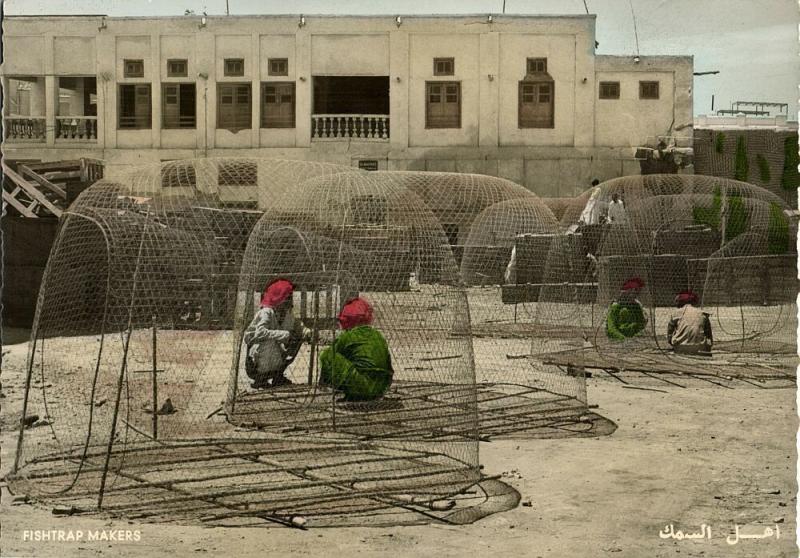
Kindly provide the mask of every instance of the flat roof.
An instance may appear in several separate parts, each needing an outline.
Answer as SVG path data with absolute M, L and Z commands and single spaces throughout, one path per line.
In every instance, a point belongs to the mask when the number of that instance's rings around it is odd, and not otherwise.
M 301 17 L 330 19 L 335 18 L 356 18 L 360 19 L 393 18 L 399 16 L 405 19 L 420 19 L 443 18 L 453 19 L 464 18 L 485 18 L 490 15 L 495 19 L 596 19 L 596 14 L 504 14 L 492 12 L 465 14 L 413 14 L 395 13 L 373 14 L 317 14 L 295 13 L 265 14 L 207 14 L 205 17 L 217 19 L 262 18 L 297 18 Z M 5 15 L 4 19 L 31 18 L 82 18 L 102 17 L 115 20 L 172 19 L 181 19 L 197 17 L 204 17 L 202 13 L 185 15 L 118 16 L 109 16 L 105 14 L 29 14 Z

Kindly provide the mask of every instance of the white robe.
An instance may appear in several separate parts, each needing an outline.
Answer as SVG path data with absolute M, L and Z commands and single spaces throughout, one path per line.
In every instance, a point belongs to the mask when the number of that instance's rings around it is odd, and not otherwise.
M 286 351 L 283 345 L 291 339 L 293 333 L 296 329 L 296 323 L 293 314 L 288 311 L 280 324 L 274 308 L 261 308 L 245 331 L 244 336 L 244 341 L 249 348 L 248 355 L 256 362 L 260 373 L 281 372 L 286 368 Z

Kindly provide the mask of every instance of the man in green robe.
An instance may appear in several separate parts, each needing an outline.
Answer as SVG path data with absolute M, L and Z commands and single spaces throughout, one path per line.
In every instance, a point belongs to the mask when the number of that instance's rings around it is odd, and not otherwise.
M 624 283 L 620 295 L 617 300 L 612 303 L 609 309 L 606 326 L 607 335 L 610 339 L 621 341 L 639 334 L 645 328 L 647 321 L 642 305 L 637 298 L 639 293 L 644 286 L 644 282 L 639 277 L 634 277 Z
M 323 351 L 320 356 L 320 384 L 328 385 L 343 393 L 345 401 L 371 401 L 382 397 L 391 385 L 393 374 L 391 358 L 386 341 L 381 333 L 369 325 L 372 321 L 372 308 L 364 299 L 356 298 L 345 304 L 338 318 L 339 324 L 344 331 L 335 340 L 332 345 Z

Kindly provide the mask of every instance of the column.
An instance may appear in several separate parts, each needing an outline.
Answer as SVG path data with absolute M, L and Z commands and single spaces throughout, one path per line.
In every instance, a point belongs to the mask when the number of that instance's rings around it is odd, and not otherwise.
M 311 35 L 305 26 L 296 32 L 296 73 L 297 77 L 296 86 L 296 146 L 301 147 L 309 147 L 311 143 L 311 118 L 313 103 L 313 97 L 312 93 L 313 81 L 311 74 Z
M 215 36 L 204 28 L 195 33 L 196 48 L 197 92 L 197 131 L 198 143 L 197 148 L 207 155 L 207 149 L 213 149 L 215 144 L 216 114 L 216 89 Z
M 260 124 L 261 102 L 261 92 L 260 81 L 261 75 L 260 52 L 260 35 L 255 31 L 251 36 L 251 61 L 249 65 L 251 74 L 251 142 L 251 147 L 256 148 L 260 147 Z
M 497 146 L 499 139 L 499 65 L 500 47 L 499 34 L 494 32 L 480 34 L 479 51 L 479 104 L 480 108 L 479 127 L 479 146 Z
M 151 82 L 151 129 L 152 147 L 158 150 L 161 146 L 162 110 L 161 89 L 161 69 L 162 63 L 160 53 L 160 35 L 156 33 L 151 35 L 150 39 L 151 61 L 150 68 L 146 71 L 146 75 L 149 74 Z
M 398 29 L 389 33 L 390 79 L 390 145 L 392 150 L 404 151 L 408 148 L 409 140 L 409 37 L 407 31 Z
M 95 70 L 97 78 L 97 111 L 98 117 L 97 144 L 98 148 L 116 148 L 116 92 L 115 67 L 116 51 L 115 38 L 106 29 L 98 33 L 95 43 L 97 58 Z
M 59 102 L 57 86 L 57 80 L 54 74 L 54 36 L 50 33 L 46 33 L 44 40 L 45 49 L 44 64 L 44 83 L 40 85 L 38 79 L 36 85 L 37 91 L 31 91 L 31 111 L 32 115 L 39 115 L 44 114 L 45 118 L 46 138 L 46 144 L 49 146 L 55 146 L 55 119 L 57 103 Z M 35 99 L 45 105 L 34 107 Z

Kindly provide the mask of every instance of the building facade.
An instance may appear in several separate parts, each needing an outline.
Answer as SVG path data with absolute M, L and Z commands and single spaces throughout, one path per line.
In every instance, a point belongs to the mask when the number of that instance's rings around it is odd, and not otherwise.
M 206 156 L 248 156 L 318 160 L 377 169 L 474 172 L 509 178 L 544 196 L 572 196 L 585 189 L 591 180 L 638 173 L 635 147 L 655 144 L 657 136 L 691 136 L 693 63 L 690 56 L 623 57 L 596 55 L 595 16 L 185 16 L 178 17 L 22 16 L 5 18 L 3 79 L 5 128 L 3 150 L 7 160 L 57 160 L 90 157 L 105 160 L 107 177 L 142 163 Z

